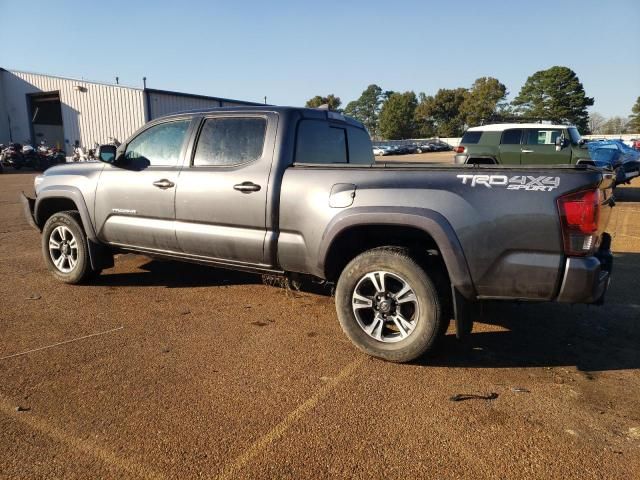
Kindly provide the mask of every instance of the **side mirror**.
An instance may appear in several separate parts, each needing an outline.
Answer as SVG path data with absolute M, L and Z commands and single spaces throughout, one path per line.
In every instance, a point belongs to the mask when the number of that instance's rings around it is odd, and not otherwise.
M 117 147 L 114 145 L 102 145 L 98 147 L 98 154 L 97 156 L 100 161 L 107 163 L 114 164 L 116 160 L 116 155 Z
M 565 145 L 565 139 L 564 135 L 559 135 L 561 136 L 556 137 L 555 142 L 556 151 L 560 151 Z

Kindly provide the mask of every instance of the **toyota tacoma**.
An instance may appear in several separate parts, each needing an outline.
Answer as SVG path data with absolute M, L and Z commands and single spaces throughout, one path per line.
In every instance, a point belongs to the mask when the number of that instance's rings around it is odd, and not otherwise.
M 265 106 L 224 108 L 171 115 L 148 123 L 120 146 L 105 145 L 99 151 L 100 162 L 54 166 L 35 179 L 35 198 L 21 196 L 28 221 L 42 233 L 42 251 L 45 263 L 57 279 L 70 284 L 87 282 L 114 264 L 114 252 L 127 252 L 299 279 L 306 276 L 334 284 L 337 316 L 346 335 L 365 353 L 398 363 L 413 360 L 433 348 L 454 318 L 459 338 L 471 332 L 475 304 L 487 299 L 581 303 L 601 303 L 608 286 L 612 264 L 610 237 L 605 230 L 613 202 L 612 175 L 588 165 L 534 167 L 494 165 L 451 165 L 374 162 L 370 137 L 361 123 L 335 112 L 316 109 Z

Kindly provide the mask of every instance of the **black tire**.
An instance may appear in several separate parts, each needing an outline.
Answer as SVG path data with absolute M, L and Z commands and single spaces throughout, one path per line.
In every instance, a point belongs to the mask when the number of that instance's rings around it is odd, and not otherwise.
M 361 350 L 371 356 L 393 362 L 409 362 L 434 349 L 448 321 L 444 318 L 442 302 L 434 283 L 421 266 L 419 262 L 410 256 L 407 250 L 393 247 L 380 247 L 363 253 L 352 260 L 343 270 L 336 287 L 336 308 L 341 327 L 350 340 Z M 361 288 L 367 275 L 382 271 L 391 274 L 392 283 L 399 279 L 409 285 L 415 296 L 412 330 L 403 339 L 395 321 L 385 320 L 380 330 L 387 330 L 389 338 L 377 339 L 363 328 L 362 319 L 356 316 L 353 305 L 356 288 Z M 377 308 L 363 307 L 365 312 L 376 316 L 381 313 L 383 307 Z M 397 305 L 394 308 L 404 308 Z
M 96 276 L 99 272 L 92 271 L 88 250 L 88 244 L 79 213 L 75 211 L 64 211 L 53 214 L 46 222 L 42 234 L 42 251 L 45 263 L 49 269 L 58 280 L 70 284 L 78 284 L 86 281 Z M 75 242 L 76 249 L 68 248 L 69 255 L 73 256 L 73 250 L 75 250 L 75 263 L 72 268 L 70 260 L 63 261 L 60 267 L 56 266 L 53 258 L 58 252 L 62 253 L 61 249 L 54 249 L 54 254 L 50 250 L 50 240 L 62 245 L 64 243 L 59 233 L 61 231 L 65 232 L 64 236 L 68 238 L 70 233 Z M 68 247 L 70 242 L 66 239 Z M 56 258 L 60 261 L 60 255 Z M 60 226 L 61 230 L 56 231 Z

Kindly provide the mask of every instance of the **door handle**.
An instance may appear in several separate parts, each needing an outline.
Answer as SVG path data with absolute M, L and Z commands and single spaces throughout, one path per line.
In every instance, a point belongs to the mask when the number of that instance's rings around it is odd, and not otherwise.
M 521 153 L 533 153 L 533 150 L 521 149 Z
M 234 189 L 243 193 L 247 193 L 256 192 L 260 190 L 261 186 L 248 181 L 246 181 L 239 184 L 234 185 Z
M 161 189 L 166 189 L 171 188 L 175 186 L 175 183 L 172 182 L 166 179 L 163 179 L 153 182 L 153 185 Z

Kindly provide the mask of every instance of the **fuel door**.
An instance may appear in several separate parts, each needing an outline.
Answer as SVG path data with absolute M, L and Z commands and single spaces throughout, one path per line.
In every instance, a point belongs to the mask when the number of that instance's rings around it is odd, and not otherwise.
M 348 183 L 340 183 L 332 185 L 329 201 L 329 206 L 332 208 L 345 208 L 352 205 L 356 194 L 356 185 Z

